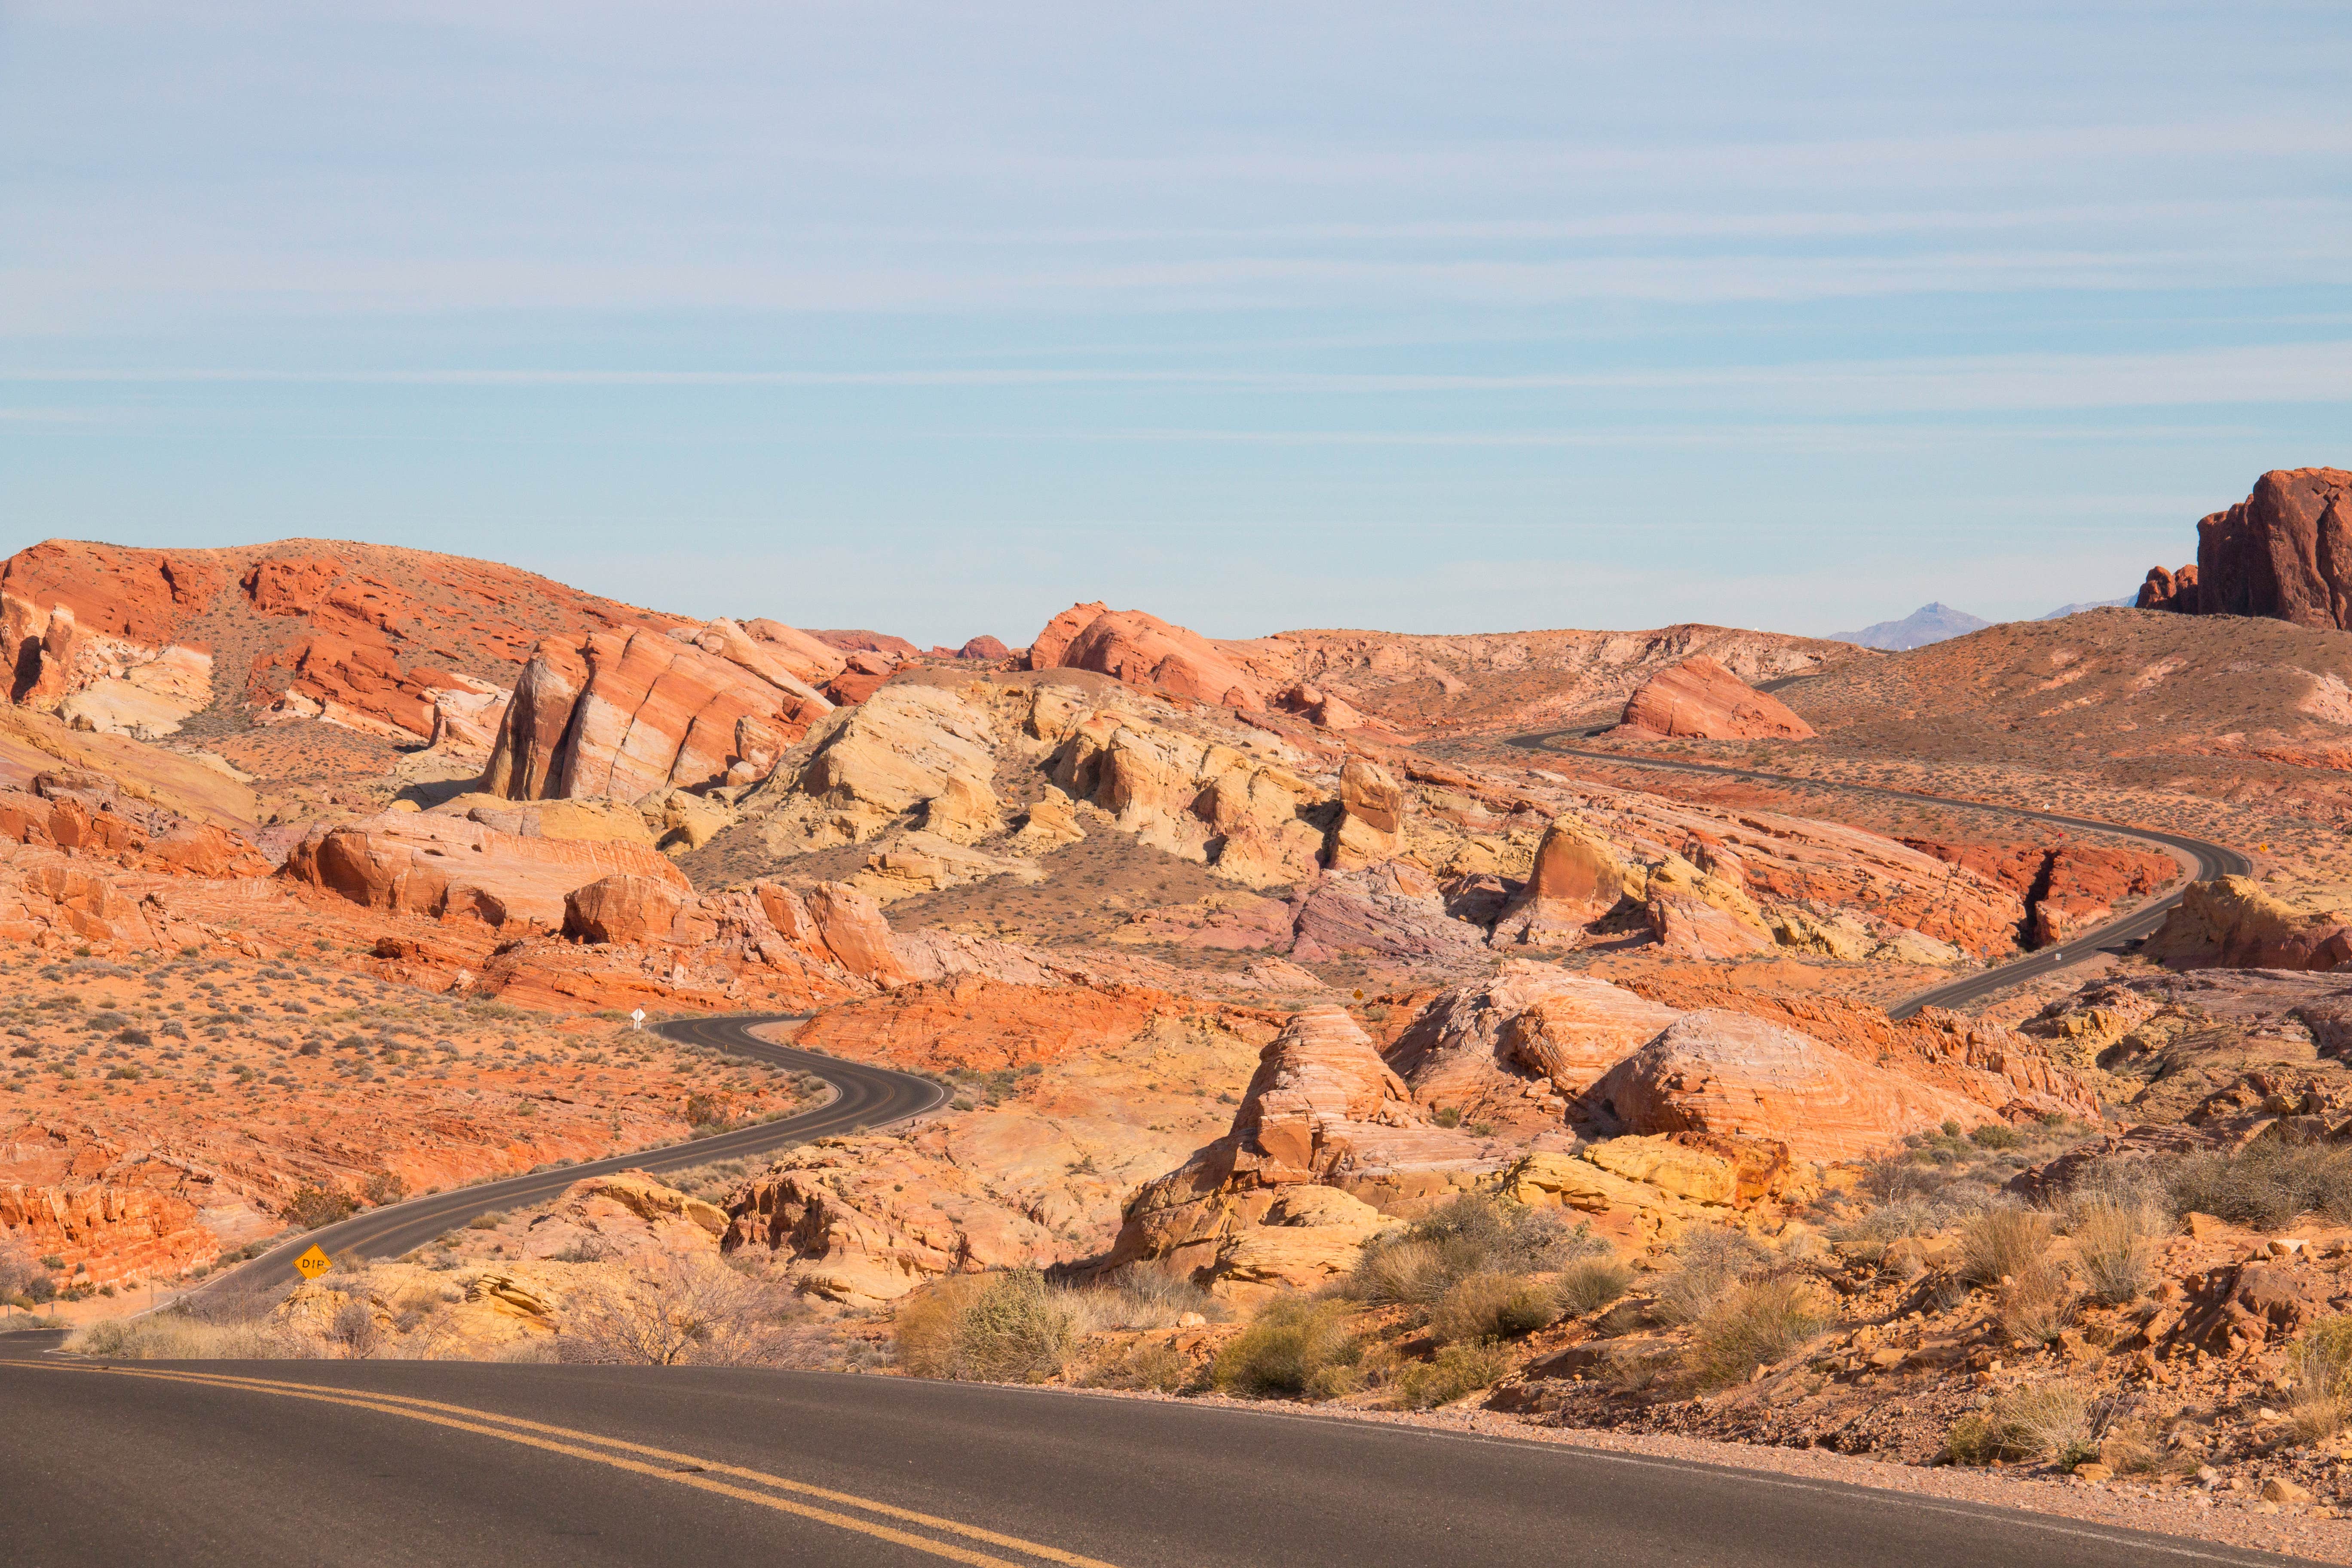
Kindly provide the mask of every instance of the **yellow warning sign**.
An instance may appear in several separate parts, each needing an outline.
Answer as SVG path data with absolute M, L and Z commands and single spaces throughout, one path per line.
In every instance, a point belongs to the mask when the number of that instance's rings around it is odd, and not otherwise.
M 313 1280 L 331 1268 L 331 1258 L 315 1244 L 295 1260 L 294 1267 L 307 1279 Z

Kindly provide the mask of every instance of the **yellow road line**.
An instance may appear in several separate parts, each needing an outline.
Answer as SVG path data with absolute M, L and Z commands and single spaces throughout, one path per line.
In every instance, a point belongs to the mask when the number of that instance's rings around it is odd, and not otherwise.
M 1020 1568 L 1006 1560 L 817 1508 L 706 1479 L 708 1474 L 727 1475 L 966 1537 L 1074 1568 L 1113 1568 L 1112 1564 L 1009 1535 L 755 1470 L 620 1439 L 450 1404 L 367 1391 L 323 1389 L 317 1385 L 224 1373 L 205 1373 L 106 1363 L 45 1361 L 5 1363 L 50 1370 L 106 1373 L 294 1398 L 373 1411 L 489 1436 L 696 1488 L 896 1542 L 948 1560 L 993 1568 Z M 658 1467 L 576 1446 L 583 1442 L 696 1467 L 701 1474 Z

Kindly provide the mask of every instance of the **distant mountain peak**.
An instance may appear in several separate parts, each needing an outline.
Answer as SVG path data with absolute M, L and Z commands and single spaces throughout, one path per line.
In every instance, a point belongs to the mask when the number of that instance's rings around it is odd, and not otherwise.
M 1993 623 L 1938 602 L 1930 602 L 1902 619 L 1879 622 L 1858 631 L 1832 634 L 1832 639 L 1893 652 L 1912 649 L 1981 629 Z

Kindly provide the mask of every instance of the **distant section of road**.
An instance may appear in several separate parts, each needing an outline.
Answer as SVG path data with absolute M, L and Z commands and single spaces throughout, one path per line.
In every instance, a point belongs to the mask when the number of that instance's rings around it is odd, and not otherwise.
M 766 1154 L 821 1136 L 883 1125 L 932 1110 L 950 1098 L 949 1089 L 928 1079 L 766 1042 L 751 1034 L 752 1026 L 782 1021 L 789 1015 L 740 1015 L 673 1021 L 654 1026 L 654 1031 L 679 1043 L 705 1047 L 821 1078 L 837 1091 L 830 1102 L 806 1112 L 669 1146 L 555 1168 L 370 1209 L 347 1220 L 297 1236 L 243 1266 L 224 1271 L 200 1288 L 205 1291 L 259 1291 L 294 1279 L 293 1259 L 315 1243 L 333 1258 L 398 1256 L 488 1210 L 527 1205 L 550 1200 L 583 1176 L 632 1169 L 661 1173 L 721 1160 Z
M 2267 1554 L 1933 1497 L 1517 1439 L 1255 1409 L 897 1378 L 724 1368 L 606 1367 L 409 1362 L 106 1363 L 16 1355 L 0 1341 L 0 1473 L 8 1477 L 7 1562 L 30 1568 L 459 1565 L 601 1568 L 676 1563 L 882 1568 L 947 1563 L 1031 1568 L 1432 1568 L 1457 1564 L 1648 1568 L 2141 1568 L 2284 1562 Z
M 2025 957 L 1951 982 L 1903 1000 L 1888 1010 L 1894 1018 L 1909 1017 L 1925 1006 L 1957 1007 L 2029 978 L 2078 963 L 2095 952 L 2152 934 L 2184 895 L 2187 880 L 2250 873 L 2253 863 L 2244 855 L 2223 845 L 2148 828 L 2026 808 L 1863 784 L 1822 780 L 1748 768 L 1637 756 L 1558 744 L 1561 737 L 1586 738 L 1587 731 L 1573 729 L 1524 733 L 1506 738 L 1511 746 L 1635 768 L 1717 775 L 1782 785 L 1832 789 L 1891 799 L 1976 810 L 2052 824 L 2076 830 L 2107 833 L 2152 845 L 2173 855 L 2188 874 L 2170 889 L 2122 917 Z

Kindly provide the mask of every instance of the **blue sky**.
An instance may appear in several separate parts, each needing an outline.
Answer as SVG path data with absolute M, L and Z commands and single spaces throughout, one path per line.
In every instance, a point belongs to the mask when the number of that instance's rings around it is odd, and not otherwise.
M 2340 5 L 1104 5 L 0 4 L 0 547 L 56 534 L 168 546 L 348 536 L 500 558 L 635 602 L 958 641 L 983 630 L 1017 643 L 1073 599 L 1106 597 L 1228 637 L 1333 624 L 1440 632 L 1706 620 L 1813 633 L 1853 627 L 1938 599 L 1997 618 L 2127 592 L 2148 564 L 2193 556 L 2193 522 L 2273 467 L 2352 461 L 2352 14 Z

